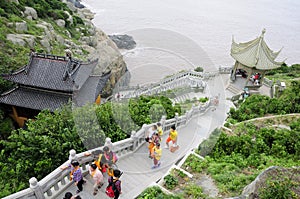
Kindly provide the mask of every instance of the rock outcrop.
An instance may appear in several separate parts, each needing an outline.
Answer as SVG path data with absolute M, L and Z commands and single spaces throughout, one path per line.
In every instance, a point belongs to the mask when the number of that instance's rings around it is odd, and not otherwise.
M 83 6 L 80 2 L 80 0 L 66 0 L 71 3 L 77 8 L 84 8 L 84 4 Z
M 124 34 L 126 35 L 108 35 L 111 40 L 116 44 L 119 49 L 125 49 L 129 50 L 134 48 L 136 47 L 136 43 L 133 38 L 134 37 Z
M 35 26 L 34 31 L 38 31 L 38 34 L 33 35 L 24 33 L 30 32 L 29 28 L 25 20 L 22 22 L 14 22 L 6 24 L 9 26 L 16 29 L 15 34 L 10 34 L 6 35 L 7 40 L 8 40 L 15 44 L 32 48 L 35 48 L 35 44 L 39 44 L 46 53 L 52 53 L 53 45 L 59 46 L 63 49 L 67 49 L 71 50 L 74 57 L 78 57 L 79 59 L 86 58 L 86 61 L 98 59 L 98 64 L 93 73 L 95 75 L 102 75 L 111 72 L 110 80 L 104 90 L 102 97 L 108 96 L 112 94 L 112 90 L 121 77 L 126 73 L 127 69 L 126 65 L 115 43 L 101 30 L 95 27 L 91 21 L 94 17 L 94 13 L 85 8 L 80 9 L 75 7 L 76 1 L 65 2 L 70 9 L 83 20 L 84 26 L 77 27 L 72 34 L 64 27 L 68 24 L 73 24 L 73 17 L 69 12 L 65 11 L 65 14 L 68 16 L 66 20 L 58 19 L 54 22 L 61 28 L 61 32 L 57 32 L 51 23 L 46 22 L 41 19 L 37 20 L 38 16 L 36 10 L 30 7 L 25 7 L 24 17 L 36 20 L 30 27 Z M 130 37 L 126 37 L 126 41 L 130 41 Z M 76 34 L 77 39 L 74 39 L 73 34 Z
M 33 35 L 25 34 L 7 34 L 6 38 L 13 43 L 19 45 L 23 46 L 27 45 L 31 48 L 34 48 L 35 41 L 35 37 Z
M 15 24 L 17 33 L 18 32 L 26 32 L 28 29 L 27 24 L 24 20 L 23 22 L 16 22 Z
M 130 76 L 127 72 L 127 67 L 120 52 L 119 52 L 118 48 L 114 42 L 101 30 L 95 27 L 91 21 L 94 17 L 94 13 L 84 7 L 83 9 L 77 9 L 78 15 L 84 20 L 85 26 L 89 28 L 86 30 L 89 34 L 89 36 L 82 36 L 80 39 L 83 43 L 70 48 L 74 53 L 81 53 L 81 51 L 85 51 L 89 53 L 88 58 L 90 60 L 98 59 L 98 64 L 93 72 L 94 75 L 101 75 L 106 73 L 111 72 L 110 78 L 106 86 L 103 91 L 103 98 L 112 94 L 112 90 L 121 78 L 123 79 L 122 84 L 127 84 Z
M 282 179 L 287 178 L 294 181 L 293 183 L 299 183 L 299 181 L 300 167 L 284 168 L 276 166 L 271 166 L 258 175 L 255 179 L 255 180 L 245 187 L 244 188 L 242 194 L 239 196 L 225 199 L 258 199 L 259 197 L 259 193 L 261 189 L 266 189 L 267 180 L 271 179 L 275 179 L 279 180 Z M 300 195 L 300 190 L 295 187 L 290 187 L 294 192 L 297 196 L 298 199 Z
M 29 18 L 27 19 L 32 19 L 36 20 L 38 17 L 37 12 L 34 8 L 30 7 L 25 7 L 25 9 L 24 13 L 25 17 Z

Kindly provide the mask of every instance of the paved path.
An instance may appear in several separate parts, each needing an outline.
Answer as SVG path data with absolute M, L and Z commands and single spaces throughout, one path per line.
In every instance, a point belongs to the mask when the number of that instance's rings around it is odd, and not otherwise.
M 174 153 L 172 153 L 166 149 L 163 149 L 161 162 L 162 162 L 161 166 L 156 169 L 150 169 L 154 162 L 148 158 L 147 144 L 142 145 L 135 153 L 128 156 L 120 158 L 117 164 L 119 168 L 123 173 L 122 177 L 120 178 L 122 182 L 122 193 L 119 199 L 133 199 L 151 184 L 159 180 L 170 168 L 174 164 L 190 150 L 197 147 L 203 139 L 207 138 L 214 129 L 222 125 L 225 120 L 229 107 L 227 102 L 225 101 L 226 97 L 224 91 L 224 84 L 226 80 L 226 77 L 219 76 L 219 78 L 215 78 L 208 81 L 210 91 L 208 92 L 213 96 L 219 96 L 220 103 L 215 111 L 213 108 L 208 109 L 206 113 L 194 116 L 184 127 L 178 128 L 178 145 L 180 146 L 179 150 Z M 89 176 L 86 176 L 87 182 L 84 186 L 84 191 L 80 195 L 83 199 L 104 198 L 102 199 L 108 198 L 105 194 L 105 188 L 107 185 L 107 176 L 105 176 L 105 183 L 104 185 L 96 196 L 92 195 L 92 182 Z M 62 199 L 65 192 L 70 191 L 70 192 L 75 193 L 76 189 L 75 185 L 71 185 L 64 193 L 57 197 L 56 198 Z M 161 146 L 164 147 L 164 142 L 169 132 L 165 132 Z
M 122 194 L 120 198 L 125 199 L 132 199 L 140 193 L 152 183 L 160 179 L 174 163 L 186 154 L 188 150 L 197 147 L 202 140 L 208 137 L 211 131 L 222 124 L 225 118 L 224 110 L 225 106 L 224 104 L 220 104 L 217 110 L 213 111 L 210 108 L 205 114 L 196 116 L 185 126 L 178 129 L 178 143 L 180 147 L 178 151 L 172 153 L 166 149 L 163 149 L 163 153 L 161 161 L 162 165 L 158 168 L 153 170 L 151 167 L 153 163 L 148 157 L 147 145 L 145 144 L 133 154 L 119 159 L 118 164 L 119 169 L 124 172 L 121 178 L 122 184 Z M 103 193 L 108 182 L 104 185 L 96 196 L 92 196 L 92 186 L 90 177 L 87 175 L 87 182 L 84 186 L 84 191 L 80 195 L 83 199 L 98 198 L 109 198 Z M 75 193 L 76 189 L 75 185 L 71 185 L 64 193 L 57 198 L 63 198 L 63 194 L 68 191 Z M 165 132 L 162 146 L 165 146 L 164 142 L 168 133 L 169 132 Z M 107 176 L 104 177 L 107 181 Z

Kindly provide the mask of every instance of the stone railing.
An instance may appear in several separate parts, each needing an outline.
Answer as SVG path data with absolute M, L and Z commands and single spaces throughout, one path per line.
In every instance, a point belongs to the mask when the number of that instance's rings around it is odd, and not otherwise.
M 85 176 L 88 172 L 88 165 L 91 164 L 95 157 L 85 155 L 87 152 L 76 154 L 75 150 L 70 150 L 69 160 L 62 165 L 58 168 L 57 168 L 44 178 L 38 182 L 34 177 L 29 180 L 30 188 L 21 191 L 3 198 L 4 199 L 46 199 L 56 198 L 60 194 L 66 190 L 66 189 L 73 183 L 69 181 L 69 170 L 62 170 L 61 167 L 70 164 L 70 160 L 76 159 L 80 162 L 82 171 Z M 145 143 L 145 136 L 149 128 L 151 128 L 153 124 L 144 124 L 140 130 L 136 132 L 134 130 L 131 134 L 131 137 L 114 143 L 112 143 L 113 151 L 118 155 L 119 159 L 121 159 L 128 155 L 133 153 L 140 147 Z M 174 118 L 168 120 L 164 115 L 161 120 L 164 131 L 168 131 L 172 125 L 176 125 L 178 127 L 186 125 L 188 121 L 198 114 L 203 113 L 209 108 L 211 104 L 211 99 L 204 104 L 200 104 L 199 106 L 194 106 L 187 112 L 184 115 L 180 116 L 176 113 Z M 104 146 L 88 151 L 88 152 L 93 154 L 93 152 L 101 150 Z
M 273 85 L 273 80 L 267 79 L 269 78 L 264 77 L 263 80 L 263 84 L 268 87 L 272 87 Z
M 186 87 L 199 88 L 203 90 L 205 89 L 207 85 L 205 81 L 206 80 L 216 76 L 219 72 L 208 72 L 202 73 L 204 72 L 188 71 L 183 71 L 181 72 L 161 80 L 159 82 L 148 85 L 129 87 L 121 87 L 117 90 L 119 90 L 122 97 L 123 98 L 132 98 L 137 97 L 141 95 L 151 95 L 160 93 L 169 90 L 176 89 L 174 88 Z
M 231 74 L 231 72 L 233 68 L 233 66 L 219 66 L 219 73 L 222 74 Z

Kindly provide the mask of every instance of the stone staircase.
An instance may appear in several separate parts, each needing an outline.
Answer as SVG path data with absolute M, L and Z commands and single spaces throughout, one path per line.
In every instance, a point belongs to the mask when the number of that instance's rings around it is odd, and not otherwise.
M 227 90 L 234 94 L 234 95 L 241 94 L 243 91 L 239 88 L 235 87 L 234 85 L 230 83 L 227 87 L 226 90 Z

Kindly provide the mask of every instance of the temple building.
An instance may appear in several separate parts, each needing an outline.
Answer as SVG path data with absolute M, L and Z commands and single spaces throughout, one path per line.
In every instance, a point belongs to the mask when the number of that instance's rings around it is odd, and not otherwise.
M 255 87 L 259 88 L 262 84 L 265 73 L 269 70 L 275 69 L 280 67 L 285 62 L 279 62 L 275 61 L 281 50 L 275 52 L 270 49 L 266 43 L 264 39 L 265 29 L 263 29 L 262 34 L 257 38 L 248 42 L 244 43 L 237 43 L 232 39 L 231 51 L 231 55 L 236 61 L 233 69 L 231 73 L 231 80 L 234 82 L 239 74 L 242 77 L 246 78 L 245 87 L 251 88 L 255 88 Z
M 74 59 L 68 53 L 66 57 L 62 56 L 48 55 L 36 53 L 32 52 L 28 64 L 17 71 L 10 74 L 3 75 L 3 78 L 14 83 L 16 87 L 0 95 L 0 103 L 7 107 L 12 117 L 18 124 L 21 128 L 28 118 L 34 118 L 42 109 L 47 109 L 53 112 L 55 110 L 70 102 L 76 106 L 82 106 L 87 103 L 100 103 L 100 94 L 111 74 L 95 75 L 92 73 L 98 62 L 98 60 L 92 61 L 88 63 L 82 63 L 81 61 Z

